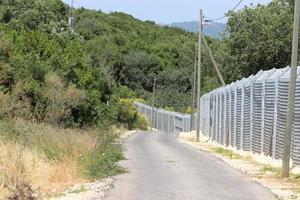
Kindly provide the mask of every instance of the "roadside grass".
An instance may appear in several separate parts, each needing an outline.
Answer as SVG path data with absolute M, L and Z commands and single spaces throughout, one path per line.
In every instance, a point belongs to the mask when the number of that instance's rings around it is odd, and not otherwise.
M 80 186 L 82 187 L 72 190 L 71 190 L 66 193 L 59 193 L 53 194 L 52 193 L 51 198 L 57 198 L 66 196 L 68 194 L 77 194 L 89 191 L 83 186 Z
M 210 149 L 214 152 L 214 153 L 219 154 L 223 156 L 227 157 L 231 159 L 241 159 L 244 157 L 238 154 L 233 152 L 233 151 L 219 147 L 214 147 Z
M 266 166 L 262 166 L 261 170 L 260 168 L 260 173 L 263 175 L 267 175 L 271 176 L 275 178 L 280 178 L 280 173 L 281 175 L 280 168 L 273 167 L 269 165 L 264 165 Z
M 256 175 L 257 177 L 264 178 L 270 178 L 276 180 L 280 182 L 284 182 L 288 185 L 290 190 L 297 194 L 300 194 L 300 174 L 296 174 L 290 173 L 290 177 L 288 178 L 282 178 L 281 175 L 281 169 L 277 167 L 272 167 L 272 166 L 259 163 L 256 161 L 250 156 L 243 156 L 230 150 L 220 147 L 211 147 L 210 150 L 215 153 L 220 155 L 231 159 L 242 160 L 249 162 L 256 166 L 260 168 Z M 278 195 L 277 199 L 282 199 Z M 294 197 L 291 197 L 292 200 Z M 296 195 L 295 200 L 297 198 Z
M 81 188 L 80 186 L 80 188 L 69 192 L 69 194 L 76 194 L 80 193 L 85 192 L 88 190 L 82 186 Z
M 116 140 L 117 136 L 115 135 L 116 136 L 112 136 L 106 137 L 106 138 L 102 143 L 95 147 L 93 151 L 90 152 L 85 156 L 80 159 L 80 163 L 83 168 L 82 173 L 83 176 L 87 178 L 92 180 L 104 178 L 111 176 L 117 175 L 121 173 L 124 173 L 125 171 L 117 165 L 117 162 L 123 159 L 124 159 L 121 146 Z
M 121 173 L 124 171 L 118 167 L 116 163 L 123 158 L 121 145 L 117 141 L 118 135 L 114 130 L 101 131 L 96 128 L 80 129 L 64 129 L 43 123 L 38 124 L 19 119 L 8 119 L 0 121 L 0 199 L 11 198 L 16 199 L 20 199 L 24 198 L 31 199 L 48 196 L 55 193 L 60 193 L 64 191 L 75 184 L 82 183 L 91 180 L 99 179 Z

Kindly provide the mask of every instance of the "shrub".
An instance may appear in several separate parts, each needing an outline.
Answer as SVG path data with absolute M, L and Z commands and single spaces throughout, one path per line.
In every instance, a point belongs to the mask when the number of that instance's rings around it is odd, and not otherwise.
M 81 159 L 81 163 L 84 169 L 83 171 L 83 175 L 88 178 L 91 179 L 96 179 L 103 178 L 116 175 L 121 173 L 125 171 L 117 165 L 117 162 L 123 159 L 123 154 L 121 149 L 119 145 L 114 144 L 110 144 L 106 146 L 108 147 L 104 148 L 100 146 L 99 147 L 94 149 L 89 155 L 84 158 Z
M 59 124 L 63 123 L 68 125 L 72 123 L 71 118 L 72 112 L 72 108 L 77 107 L 85 100 L 86 96 L 84 92 L 78 89 L 72 84 L 67 85 L 61 77 L 54 73 L 50 73 L 45 76 L 46 88 L 46 97 L 48 98 L 49 104 L 47 107 L 46 116 L 46 121 L 55 124 Z
M 132 100 L 122 99 L 120 99 L 118 103 L 119 103 L 119 112 L 118 121 L 122 123 L 126 124 L 130 127 L 132 126 L 137 117 L 138 113 L 136 108 L 134 107 L 133 102 Z
M 119 113 L 118 120 L 119 122 L 127 125 L 129 129 L 139 129 L 146 130 L 147 128 L 147 121 L 143 116 L 139 115 L 137 108 L 135 107 L 133 103 L 134 103 L 133 100 L 129 99 L 120 99 L 119 102 Z
M 45 99 L 43 95 L 43 89 L 38 82 L 32 79 L 29 79 L 25 81 L 18 81 L 15 85 L 11 94 L 13 102 L 13 105 L 12 116 L 17 117 L 21 117 L 27 120 L 30 120 L 35 119 L 39 121 L 42 121 L 44 117 L 45 107 Z
M 0 118 L 3 118 L 9 115 L 12 110 L 12 108 L 11 97 L 9 95 L 5 94 L 4 93 L 0 91 L 0 106 L 1 104 L 0 111 Z
M 121 145 L 116 141 L 117 137 L 117 134 L 111 130 L 108 131 L 100 135 L 98 142 L 94 149 L 90 153 L 85 156 L 81 157 L 80 161 L 83 173 L 84 176 L 90 179 L 97 179 L 115 175 L 122 173 L 124 170 L 120 168 L 116 163 L 124 158 L 122 151 Z
M 145 104 L 147 104 L 147 101 L 141 98 L 136 98 L 135 101 L 138 102 Z
M 134 123 L 133 126 L 134 130 L 135 129 L 147 130 L 148 122 L 147 124 L 147 119 L 142 115 L 138 114 L 137 118 Z

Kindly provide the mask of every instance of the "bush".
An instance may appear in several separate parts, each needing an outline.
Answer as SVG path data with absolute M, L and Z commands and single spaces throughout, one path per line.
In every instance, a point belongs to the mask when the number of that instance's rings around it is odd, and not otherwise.
M 120 168 L 116 163 L 124 158 L 121 146 L 116 140 L 117 138 L 117 134 L 111 130 L 109 130 L 105 133 L 98 137 L 101 138 L 98 142 L 97 146 L 88 154 L 80 159 L 80 162 L 82 169 L 84 177 L 91 179 L 98 179 L 116 175 L 125 171 Z
M 0 112 L 0 118 L 3 118 L 7 116 L 12 111 L 12 107 L 11 98 L 9 95 L 7 95 L 0 91 L 0 105 L 1 103 Z
M 95 149 L 87 156 L 81 160 L 82 166 L 84 167 L 83 174 L 86 177 L 94 180 L 103 178 L 116 175 L 121 173 L 125 171 L 117 165 L 117 162 L 123 159 L 123 154 L 121 149 L 118 145 L 114 144 L 110 144 L 105 148 L 103 150 L 103 147 L 99 147 Z
M 135 107 L 133 103 L 134 103 L 133 100 L 129 99 L 120 99 L 118 103 L 119 105 L 119 111 L 118 120 L 119 122 L 127 125 L 129 129 L 139 129 L 146 130 L 147 128 L 147 122 L 145 118 L 143 116 L 139 115 L 137 108 Z
M 147 124 L 147 119 L 143 116 L 139 114 L 138 114 L 137 118 L 134 123 L 133 126 L 133 128 L 137 129 L 146 130 L 147 130 L 148 122 Z
M 51 123 L 56 124 L 64 123 L 68 125 L 72 124 L 72 108 L 76 107 L 83 103 L 86 97 L 85 93 L 77 88 L 72 84 L 67 85 L 63 79 L 59 75 L 52 73 L 48 73 L 45 78 L 46 86 L 46 97 L 48 98 L 49 104 L 47 107 L 46 116 L 46 121 Z

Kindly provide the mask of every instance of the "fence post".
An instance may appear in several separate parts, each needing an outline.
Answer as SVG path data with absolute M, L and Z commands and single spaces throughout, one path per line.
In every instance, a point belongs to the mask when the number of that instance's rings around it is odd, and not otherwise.
M 260 151 L 262 155 L 264 152 L 264 128 L 265 112 L 265 84 L 266 80 L 263 81 L 262 90 L 262 108 L 261 113 L 262 111 L 261 115 L 262 119 L 261 126 L 261 149 Z
M 241 85 L 242 85 L 241 101 L 241 150 L 245 149 L 243 148 L 244 144 L 243 145 L 244 141 L 244 105 L 245 101 L 244 103 L 245 97 L 245 90 L 244 92 L 245 86 L 243 81 Z
M 230 85 L 229 92 L 229 103 L 230 101 L 229 106 L 229 136 L 228 134 L 229 138 L 228 140 L 229 142 L 229 146 L 232 146 L 231 139 L 232 141 L 232 122 L 231 124 L 232 120 L 232 115 L 231 117 L 232 113 L 232 108 L 231 110 L 232 106 L 232 96 L 231 87 Z
M 273 124 L 273 136 L 272 153 L 272 158 L 275 159 L 276 155 L 276 149 L 277 133 L 276 135 L 277 129 L 277 124 L 278 112 L 277 108 L 278 102 L 278 89 L 279 81 L 280 77 L 277 77 L 277 80 L 275 82 L 275 90 L 274 107 Z
M 233 135 L 234 139 L 234 145 L 235 149 L 237 147 L 236 140 L 236 124 L 237 120 L 236 119 L 237 115 L 236 117 L 237 109 L 237 86 L 236 83 L 234 87 L 235 91 L 235 98 L 234 113 L 234 137 Z

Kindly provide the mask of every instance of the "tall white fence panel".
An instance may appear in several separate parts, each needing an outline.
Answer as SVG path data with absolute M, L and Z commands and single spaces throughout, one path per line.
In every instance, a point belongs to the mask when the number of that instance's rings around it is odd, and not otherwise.
M 283 153 L 284 137 L 287 113 L 288 92 L 290 76 L 290 66 L 282 69 L 274 69 L 266 71 L 261 71 L 254 75 L 235 82 L 223 87 L 214 90 L 206 94 L 201 97 L 201 107 L 200 128 L 202 134 L 206 136 L 211 140 L 226 146 L 229 146 L 246 151 L 251 151 L 257 154 L 263 154 L 274 159 L 281 159 Z M 160 109 L 154 108 L 155 112 L 152 113 L 152 107 L 136 102 L 135 104 L 141 114 L 145 115 L 150 124 L 153 115 L 155 123 L 152 124 L 156 129 L 169 132 L 189 132 L 191 129 L 191 116 L 186 114 L 171 112 Z M 300 165 L 300 67 L 298 67 L 298 74 L 296 88 L 295 108 L 292 138 L 292 159 L 294 165 Z M 198 121 L 196 113 L 195 120 L 194 125 Z

